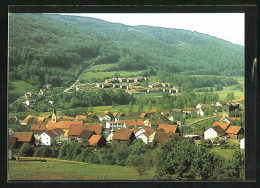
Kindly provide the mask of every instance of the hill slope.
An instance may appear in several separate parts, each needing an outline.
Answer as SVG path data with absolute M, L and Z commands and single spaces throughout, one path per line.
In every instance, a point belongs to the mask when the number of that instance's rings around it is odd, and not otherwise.
M 72 16 L 45 14 L 10 14 L 9 19 L 9 78 L 12 80 L 22 80 L 38 87 L 49 82 L 55 86 L 69 86 L 89 64 L 115 64 L 112 70 L 149 70 L 154 76 L 160 70 L 170 74 L 174 73 L 188 75 L 201 74 L 210 75 L 243 76 L 244 70 L 244 48 L 214 37 L 195 32 L 173 29 L 145 26 L 137 26 L 135 27 L 112 23 L 92 18 Z

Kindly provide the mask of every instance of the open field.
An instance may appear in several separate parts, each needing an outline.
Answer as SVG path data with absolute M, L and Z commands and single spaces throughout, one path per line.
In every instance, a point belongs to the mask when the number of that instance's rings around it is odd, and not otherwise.
M 22 161 L 18 162 L 13 160 L 9 162 L 9 170 L 8 179 L 11 180 L 139 180 L 138 175 L 134 168 L 129 166 L 104 165 L 94 164 L 90 164 L 78 162 L 60 160 L 56 159 L 51 159 L 47 158 L 47 162 L 33 161 Z M 155 174 L 153 170 L 149 170 L 145 175 L 140 178 L 143 180 L 151 180 Z M 34 159 L 33 157 L 29 159 Z
M 239 149 L 239 151 L 242 153 L 244 153 L 244 149 L 240 149 L 239 148 L 240 146 L 240 144 L 238 143 L 236 143 L 232 141 L 227 141 L 226 144 L 229 148 L 223 148 L 223 150 L 221 146 L 214 146 L 209 150 L 211 151 L 218 154 L 219 155 L 225 158 L 226 159 L 227 159 L 231 158 L 235 151 L 235 149 Z
M 115 64 L 103 64 L 91 66 L 88 70 L 102 71 L 113 67 L 117 67 L 118 65 L 118 63 L 113 63 Z
M 84 71 L 79 78 L 80 82 L 91 82 L 95 80 L 101 80 L 102 83 L 106 78 L 111 78 L 118 74 L 121 76 L 119 77 L 134 77 L 142 74 L 142 71 L 120 71 L 102 72 L 98 72 Z
M 23 95 L 27 92 L 36 90 L 34 89 L 36 88 L 32 85 L 28 83 L 21 81 L 9 81 L 8 84 L 9 84 L 8 91 L 11 94 L 13 94 Z

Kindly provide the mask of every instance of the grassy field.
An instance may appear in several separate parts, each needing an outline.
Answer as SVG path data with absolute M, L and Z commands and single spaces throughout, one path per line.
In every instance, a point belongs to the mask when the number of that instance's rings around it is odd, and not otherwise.
M 87 70 L 91 70 L 102 71 L 113 67 L 117 67 L 118 65 L 118 63 L 113 63 L 115 64 L 104 64 L 92 66 Z
M 239 146 L 240 148 L 240 144 L 238 143 L 236 143 L 232 141 L 227 141 L 226 144 L 229 148 L 223 148 L 223 150 L 221 146 L 215 146 L 209 150 L 211 150 L 211 151 L 218 154 L 226 159 L 227 159 L 231 158 L 235 151 L 235 149 L 238 149 L 241 151 L 239 152 L 244 153 L 244 150 L 243 149 L 239 149 Z M 230 148 L 231 147 L 233 148 Z
M 92 164 L 54 159 L 49 159 L 48 157 L 47 162 L 33 161 L 22 161 L 18 162 L 13 160 L 9 162 L 9 170 L 8 179 L 11 180 L 139 180 L 138 175 L 134 168 L 129 166 L 104 165 Z M 155 174 L 153 170 L 151 170 L 141 177 L 142 180 L 151 180 Z
M 16 94 L 23 95 L 27 92 L 36 90 L 34 89 L 36 88 L 32 85 L 28 83 L 21 81 L 9 81 L 8 85 L 9 84 L 8 92 L 11 94 Z
M 111 78 L 115 76 L 116 74 L 120 74 L 120 77 L 134 77 L 142 74 L 142 71 L 131 71 L 133 72 L 127 71 L 119 71 L 103 72 L 97 72 L 85 71 L 87 72 L 83 72 L 82 74 L 79 78 L 80 82 L 91 82 L 95 79 L 100 80 L 102 80 L 102 82 L 107 78 Z

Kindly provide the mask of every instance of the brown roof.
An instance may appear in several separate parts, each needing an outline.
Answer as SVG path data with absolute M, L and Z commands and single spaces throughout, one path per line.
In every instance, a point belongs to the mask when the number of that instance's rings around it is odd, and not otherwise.
M 66 133 L 64 131 L 58 128 L 57 129 L 49 130 L 45 132 L 45 133 L 51 137 L 52 138 L 54 138 L 60 135 Z
M 155 130 L 150 127 L 146 126 L 143 127 L 143 128 L 146 132 L 146 134 L 147 132 L 150 136 Z
M 13 137 L 8 137 L 8 147 L 15 147 L 16 145 L 17 138 Z
M 140 118 L 144 118 L 147 114 L 148 113 L 141 113 Z
M 170 136 L 170 134 L 165 132 L 157 131 L 156 132 L 154 137 L 154 141 L 160 143 L 162 143 L 167 140 Z
M 212 127 L 217 126 L 221 127 L 224 131 L 228 128 L 229 124 L 229 123 L 215 122 L 212 124 Z
M 127 128 L 130 126 L 136 127 L 139 126 L 144 126 L 143 120 L 141 119 L 132 119 L 130 120 L 124 120 L 126 125 L 126 129 Z
M 61 117 L 66 120 L 74 120 L 76 118 L 73 117 L 65 116 Z
M 178 132 L 178 126 L 176 125 L 160 124 L 159 125 L 157 129 L 157 130 L 161 130 L 163 132 L 170 133 L 174 133 Z
M 57 128 L 65 129 L 69 129 L 70 127 L 70 125 L 75 124 L 79 124 L 83 125 L 83 121 L 60 121 L 56 123 L 54 123 L 50 121 L 49 121 L 47 125 L 48 130 L 51 130 Z
M 79 119 L 85 120 L 87 117 L 88 116 L 81 115 L 75 115 L 77 116 L 74 118 Z
M 110 113 L 111 112 L 107 110 L 103 112 L 105 113 L 103 114 L 107 114 L 106 115 Z
M 31 125 L 31 131 L 46 131 L 47 130 L 47 126 L 45 125 Z
M 156 113 L 156 110 L 149 110 L 151 111 L 147 112 L 148 113 Z
M 29 115 L 21 122 L 24 123 L 28 123 L 28 122 L 32 117 L 33 119 L 35 122 L 35 123 L 39 124 L 44 123 L 42 122 L 46 119 L 43 117 L 41 117 Z
M 216 125 L 217 126 L 213 126 L 212 129 L 216 131 L 218 133 L 225 133 L 225 129 L 224 131 L 220 126 Z
M 228 119 L 232 121 L 236 120 L 240 121 L 242 119 L 239 117 L 228 117 Z
M 94 134 L 101 135 L 103 128 L 102 124 L 97 124 L 91 123 L 93 124 L 89 123 L 85 123 L 83 127 L 84 130 L 94 131 L 96 133 Z
M 33 134 L 32 132 L 15 132 L 13 135 L 13 137 L 17 138 L 17 141 L 20 142 L 31 142 L 31 141 Z
M 78 137 L 82 139 L 87 139 L 88 140 L 91 136 L 95 134 L 95 132 L 94 131 L 84 130 L 83 130 Z
M 238 134 L 238 133 L 242 128 L 238 126 L 229 126 L 229 127 L 226 131 L 227 134 Z
M 83 130 L 83 125 L 81 124 L 71 124 L 69 129 L 68 134 L 70 136 L 76 136 L 80 135 Z
M 134 137 L 135 137 L 134 134 L 135 133 L 131 130 L 126 129 L 122 128 L 121 129 L 117 129 L 114 133 L 113 136 L 113 140 L 130 140 L 131 136 Z
M 93 145 L 98 143 L 102 137 L 102 135 L 92 135 L 88 141 L 89 143 L 89 145 Z

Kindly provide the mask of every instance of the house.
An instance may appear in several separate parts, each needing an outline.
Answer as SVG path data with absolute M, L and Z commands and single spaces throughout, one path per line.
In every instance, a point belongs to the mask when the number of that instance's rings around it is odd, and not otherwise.
M 45 125 L 31 125 L 31 127 L 30 131 L 33 132 L 36 139 L 37 140 L 41 139 L 40 138 L 40 135 L 45 132 L 47 131 L 47 126 Z
M 77 136 L 77 139 L 79 142 L 83 140 L 89 140 L 92 135 L 96 135 L 94 131 L 85 130 L 81 130 L 83 131 Z
M 88 113 L 87 116 L 87 118 L 98 119 L 98 117 L 93 113 Z
M 197 115 L 200 116 L 204 116 L 204 111 L 203 113 L 202 109 L 200 109 L 197 111 Z
M 239 104 L 235 104 L 225 103 L 227 104 L 223 105 L 223 114 L 227 117 L 234 117 L 239 116 Z
M 113 88 L 120 88 L 120 84 L 113 84 Z
M 160 111 L 161 115 L 168 115 L 172 112 L 169 110 L 165 109 L 161 109 Z
M 118 79 L 116 78 L 109 78 L 111 79 L 107 79 L 106 78 L 105 83 L 117 83 L 118 81 Z
M 143 142 L 147 144 L 148 142 L 152 142 L 154 138 L 155 132 L 155 130 L 150 127 L 145 127 L 145 126 L 139 130 L 135 133 L 135 137 L 138 139 L 142 139 Z
M 48 85 L 44 85 L 43 88 L 48 89 L 52 89 L 54 87 L 50 84 L 46 84 Z
M 48 101 L 49 104 L 53 105 L 54 103 L 54 101 Z
M 130 129 L 134 127 L 135 128 L 141 127 L 144 126 L 144 123 L 142 119 L 131 119 L 129 120 L 124 120 L 124 124 L 125 122 L 124 126 L 126 129 Z
M 149 114 L 145 113 L 141 113 L 140 118 L 142 118 L 142 119 L 146 117 L 149 117 Z
M 153 141 L 157 143 L 161 144 L 167 140 L 169 139 L 169 137 L 173 134 L 171 134 L 164 132 L 160 131 L 156 131 L 154 137 Z
M 47 92 L 47 90 L 45 89 L 41 89 L 38 93 L 38 95 L 45 95 Z
M 35 138 L 33 133 L 31 132 L 15 132 L 13 135 L 14 138 L 17 138 L 17 148 L 21 148 L 21 147 L 24 143 L 28 143 L 32 145 L 36 144 L 35 143 Z
M 127 85 L 125 84 L 123 84 L 119 86 L 121 87 L 119 88 L 123 89 L 127 89 Z
M 95 146 L 95 145 L 99 147 L 105 146 L 106 144 L 106 139 L 101 135 L 92 135 L 88 141 L 90 146 Z
M 239 100 L 241 101 L 244 101 L 245 99 L 245 97 L 243 96 L 242 97 L 241 96 Z
M 169 114 L 167 118 L 171 121 L 173 122 L 177 122 L 181 120 L 181 119 L 186 117 L 183 117 L 187 115 L 186 114 L 182 112 L 174 112 L 170 114 Z
M 142 82 L 147 80 L 147 78 L 145 77 L 135 77 L 134 80 L 134 82 Z
M 87 116 L 81 115 L 76 115 L 75 119 L 78 120 L 86 120 Z
M 217 106 L 221 107 L 223 105 L 219 102 L 220 101 L 216 102 L 215 106 Z
M 108 128 L 112 130 L 114 130 L 122 127 L 126 124 L 125 123 L 124 121 L 110 121 L 106 122 L 106 128 Z
M 13 136 L 14 132 L 11 128 L 8 128 L 8 136 Z
M 25 95 L 25 98 L 28 99 L 33 99 L 37 98 L 37 95 L 36 94 L 31 92 L 27 92 Z
M 30 107 L 35 107 L 36 103 L 36 100 L 34 99 L 29 99 L 25 101 L 25 104 Z
M 240 135 L 243 135 L 244 133 L 243 128 L 238 126 L 229 126 L 227 130 L 226 131 L 226 132 L 231 139 L 238 139 L 239 134 Z
M 134 82 L 134 78 L 127 78 L 127 80 L 126 81 L 130 83 Z
M 200 103 L 196 105 L 197 110 L 198 109 L 202 108 L 203 104 L 201 103 Z
M 109 144 L 113 139 L 114 132 L 110 132 L 110 133 L 106 138 L 106 140 Z
M 229 123 L 218 122 L 214 122 L 212 125 L 212 127 L 217 126 L 221 127 L 225 132 L 229 126 Z
M 178 86 L 173 86 L 173 88 L 175 91 L 175 93 L 179 93 L 179 89 L 180 90 Z
M 162 86 L 161 83 L 157 82 L 155 83 L 151 84 L 147 87 L 151 88 L 160 87 Z
M 221 135 L 221 134 L 225 134 L 225 131 L 219 126 L 214 126 L 208 129 L 204 132 L 204 137 L 205 141 L 206 139 L 210 139 L 215 138 Z
M 113 133 L 113 138 L 112 138 L 113 140 L 124 141 L 132 141 L 136 138 L 134 132 L 132 130 L 124 129 L 126 128 L 123 128 L 115 130 L 114 135 Z
M 90 123 L 85 123 L 83 127 L 84 130 L 94 131 L 96 135 L 101 135 L 104 128 L 103 128 L 102 124 Z
M 27 125 L 30 120 L 32 123 L 38 124 L 42 124 L 44 122 L 45 118 L 43 117 L 41 117 L 29 115 L 21 122 L 21 125 Z
M 17 146 L 17 138 L 15 137 L 8 137 L 8 148 L 16 148 Z
M 169 122 L 169 120 L 168 119 L 158 118 L 150 118 L 152 119 L 148 119 L 144 121 L 144 125 L 147 126 L 151 127 L 154 126 L 159 126 L 159 124 L 163 124 Z
M 179 135 L 180 133 L 180 131 L 178 125 L 173 125 L 163 124 L 159 124 L 158 129 L 157 127 L 157 131 L 159 131 L 169 133 L 175 134 Z
M 113 87 L 113 84 L 107 83 L 103 84 L 100 86 L 103 88 L 109 88 Z
M 240 141 L 240 149 L 245 149 L 245 138 L 242 138 Z
M 119 113 L 115 112 L 114 114 L 113 112 L 113 117 L 116 119 L 117 118 L 124 117 L 126 115 L 124 113 L 120 112 Z M 117 120 L 115 120 L 115 121 L 116 121 Z
M 121 82 L 127 82 L 127 79 L 125 78 L 118 78 L 118 81 Z
M 83 125 L 83 121 L 60 121 L 55 123 L 55 122 L 48 121 L 47 128 L 49 130 L 51 130 L 59 128 L 61 129 L 65 132 L 64 135 L 66 137 L 68 136 L 68 132 L 71 125 L 74 124 L 78 124 Z
M 111 121 L 113 117 L 113 114 L 109 111 L 108 110 L 104 111 L 104 113 L 100 116 L 99 120 L 102 121 Z
M 40 145 L 45 145 L 49 146 L 53 144 L 55 142 L 62 142 L 66 140 L 64 136 L 65 132 L 62 129 L 58 128 L 57 129 L 49 130 L 45 132 L 40 135 Z

